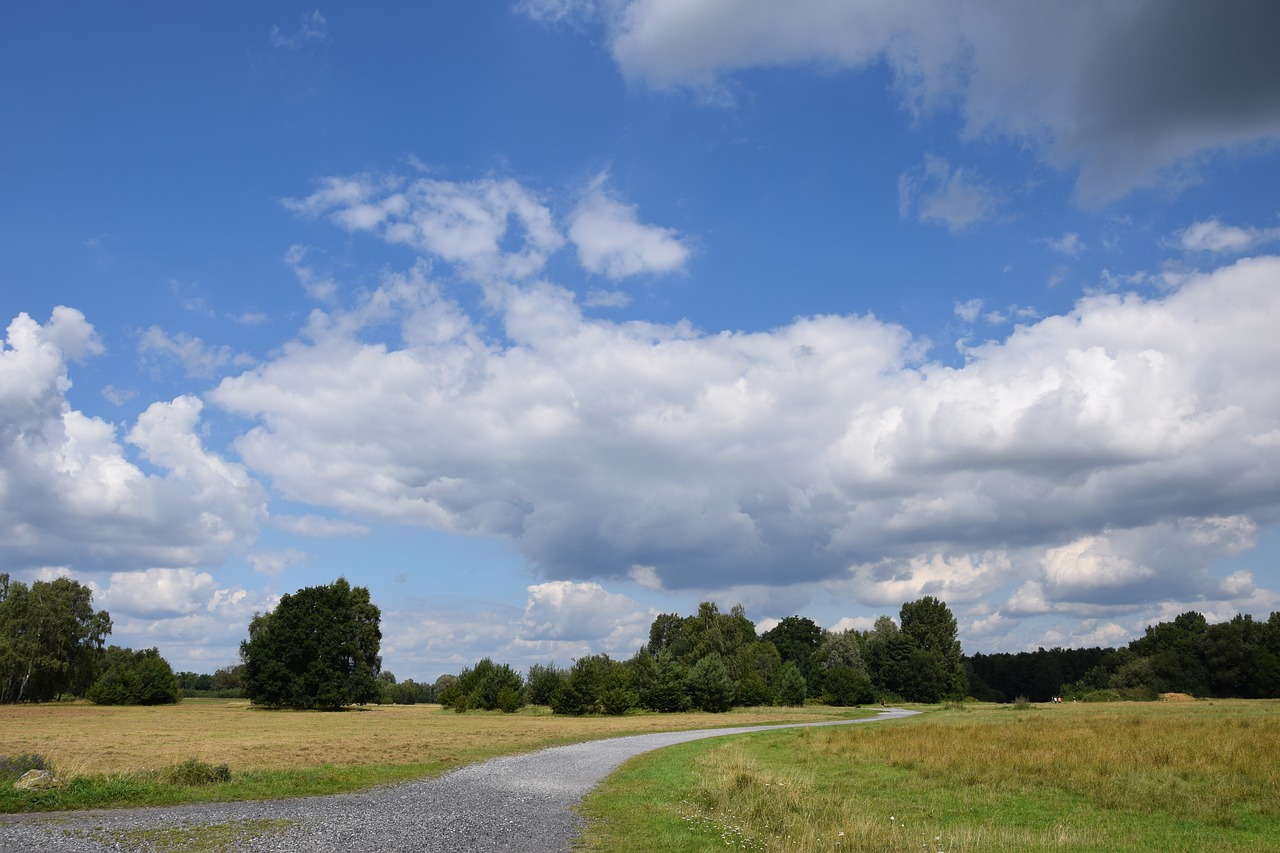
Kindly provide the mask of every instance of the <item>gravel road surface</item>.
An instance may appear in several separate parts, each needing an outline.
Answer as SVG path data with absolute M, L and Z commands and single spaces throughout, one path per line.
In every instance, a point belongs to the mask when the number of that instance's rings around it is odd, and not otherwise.
M 237 849 L 248 851 L 374 851 L 390 853 L 405 851 L 519 851 L 533 853 L 569 852 L 583 824 L 573 810 L 587 792 L 629 758 L 654 749 L 698 739 L 795 726 L 842 725 L 903 717 L 916 712 L 889 708 L 866 720 L 718 729 L 640 735 L 587 742 L 465 766 L 440 777 L 339 796 L 176 807 L 30 815 L 0 815 L 0 851 L 18 853 L 45 851 L 140 851 L 152 849 L 128 831 L 178 829 L 202 825 L 234 825 L 242 840 Z

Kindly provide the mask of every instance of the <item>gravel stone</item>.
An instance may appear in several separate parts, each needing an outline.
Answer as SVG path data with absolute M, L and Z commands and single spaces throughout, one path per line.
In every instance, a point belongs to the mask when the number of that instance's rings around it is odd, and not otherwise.
M 451 851 L 522 851 L 526 853 L 563 853 L 570 850 L 583 825 L 574 810 L 583 796 L 627 759 L 655 749 L 699 739 L 782 728 L 843 725 L 903 717 L 917 712 L 888 708 L 873 719 L 712 729 L 621 737 L 547 749 L 461 767 L 440 777 L 337 796 L 154 808 L 0 816 L 0 851 L 31 853 L 70 851 L 147 851 L 151 846 L 121 846 L 121 832 L 242 823 L 244 828 L 237 850 L 279 853 L 313 853 L 317 851 Z M 263 830 L 257 821 L 291 821 L 288 827 Z

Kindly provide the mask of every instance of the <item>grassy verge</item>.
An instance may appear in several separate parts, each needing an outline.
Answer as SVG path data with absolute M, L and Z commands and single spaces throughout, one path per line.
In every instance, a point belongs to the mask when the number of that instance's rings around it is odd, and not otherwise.
M 582 850 L 624 850 L 629 839 L 643 838 L 650 851 L 752 850 L 959 851 L 1019 850 L 1037 851 L 1256 850 L 1274 848 L 1280 828 L 1280 702 L 1203 702 L 1199 703 L 1036 706 L 1026 710 L 984 705 L 970 710 L 936 710 L 916 718 L 849 728 L 792 730 L 689 744 L 634 759 L 585 800 L 582 811 L 589 823 Z
M 478 712 L 460 715 L 434 706 L 380 706 L 342 713 L 266 711 L 235 701 L 205 700 L 155 708 L 117 708 L 75 704 L 0 707 L 0 755 L 43 754 L 63 784 L 44 791 L 21 791 L 0 783 L 0 813 L 245 800 L 332 794 L 438 775 L 460 765 L 502 755 L 604 737 L 660 731 L 843 718 L 851 712 L 823 707 L 738 709 L 726 714 L 652 714 L 580 718 L 558 717 L 539 707 L 511 715 Z M 229 767 L 230 781 L 201 784 L 174 782 L 173 768 L 189 761 Z

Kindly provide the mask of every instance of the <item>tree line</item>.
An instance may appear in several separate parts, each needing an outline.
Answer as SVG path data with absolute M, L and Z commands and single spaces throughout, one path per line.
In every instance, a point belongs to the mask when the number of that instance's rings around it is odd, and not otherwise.
M 1265 622 L 1246 614 L 1213 625 L 1201 614 L 1190 610 L 1169 621 L 1146 627 L 1145 634 L 1119 649 L 1054 649 L 1014 654 L 975 655 L 965 660 L 973 697 L 1002 702 L 1022 695 L 1033 701 L 1045 701 L 1052 696 L 1084 700 L 1151 699 L 1168 692 L 1207 698 L 1280 698 L 1280 612 L 1273 612 Z
M 903 605 L 898 623 L 884 616 L 869 630 L 826 631 L 805 616 L 790 616 L 760 635 L 740 605 L 723 614 L 715 603 L 703 601 L 694 615 L 660 614 L 651 624 L 647 643 L 627 660 L 617 661 L 604 654 L 587 655 L 563 669 L 553 663 L 533 665 L 525 678 L 508 665 L 485 659 L 464 671 L 441 692 L 437 701 L 458 711 L 477 709 L 513 711 L 527 703 L 549 706 L 556 713 L 578 715 L 594 713 L 620 714 L 636 708 L 658 711 L 698 710 L 720 712 L 735 706 L 798 705 L 811 700 L 838 706 L 851 706 L 888 700 L 930 703 L 964 697 L 967 685 L 955 620 L 946 604 L 930 596 Z
M 532 665 L 525 674 L 489 658 L 429 684 L 398 680 L 380 667 L 380 612 L 365 587 L 352 586 L 344 579 L 285 595 L 271 612 L 255 614 L 240 649 L 240 662 L 208 675 L 174 672 L 154 648 L 140 651 L 105 645 L 112 626 L 109 613 L 92 609 L 91 589 L 67 577 L 24 585 L 0 573 L 0 702 L 42 702 L 75 695 L 103 704 L 153 704 L 178 701 L 182 694 L 241 696 L 266 707 L 333 709 L 359 704 L 436 702 L 460 712 L 475 709 L 513 711 L 527 704 L 545 705 L 560 714 L 624 713 L 633 709 L 723 711 L 732 707 L 819 702 L 840 706 L 889 701 L 933 703 L 968 696 L 987 701 L 1070 699 L 1148 699 L 1170 692 L 1202 697 L 1280 698 L 1280 612 L 1261 622 L 1245 614 L 1212 626 L 1196 611 L 1153 626 L 1124 648 L 1053 649 L 1031 652 L 963 655 L 955 619 L 945 602 L 930 596 L 902 604 L 897 621 L 882 615 L 869 630 L 826 631 L 806 616 L 791 615 L 761 634 L 739 605 L 723 613 L 714 602 L 702 602 L 694 614 L 661 613 L 650 625 L 647 641 L 627 660 L 592 653 L 563 668 L 552 662 Z

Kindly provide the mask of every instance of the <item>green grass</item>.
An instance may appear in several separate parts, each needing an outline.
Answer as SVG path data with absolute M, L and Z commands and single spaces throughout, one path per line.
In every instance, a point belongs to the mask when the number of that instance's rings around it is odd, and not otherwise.
M 833 729 L 791 730 L 696 742 L 643 756 L 628 763 L 585 800 L 581 812 L 589 820 L 582 850 L 625 850 L 629 839 L 643 838 L 650 851 L 754 850 L 959 851 L 1046 851 L 1249 850 L 1276 849 L 1280 836 L 1280 702 L 1218 702 L 1214 703 L 1012 707 L 983 705 L 969 710 L 936 710 L 912 719 Z
M 230 781 L 196 785 L 175 784 L 166 771 L 138 771 L 126 773 L 84 775 L 76 776 L 58 787 L 37 791 L 20 791 L 9 785 L 0 785 L 0 813 L 13 813 L 243 801 L 337 794 L 437 775 L 447 771 L 451 766 L 434 763 L 415 765 L 322 766 L 307 769 L 249 771 L 233 774 Z

